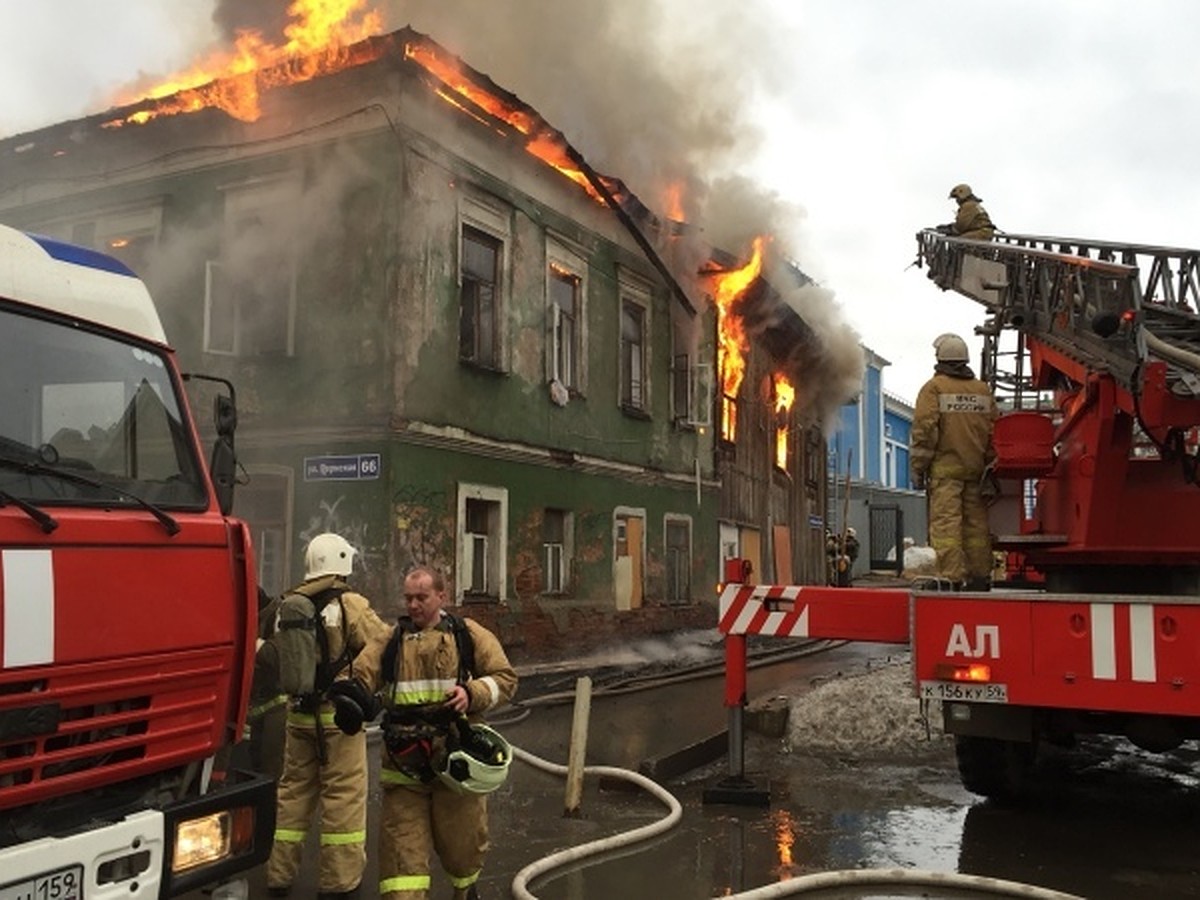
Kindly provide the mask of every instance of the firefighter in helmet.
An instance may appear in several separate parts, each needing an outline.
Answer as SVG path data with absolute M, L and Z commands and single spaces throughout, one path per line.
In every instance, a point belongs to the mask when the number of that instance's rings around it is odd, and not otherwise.
M 480 722 L 481 713 L 513 698 L 518 678 L 495 634 L 473 620 L 450 615 L 444 609 L 447 588 L 442 573 L 424 566 L 410 570 L 403 585 L 407 615 L 401 617 L 389 639 L 372 643 L 359 658 L 352 682 L 339 688 L 337 725 L 349 731 L 355 730 L 371 711 L 359 708 L 375 690 L 385 687 L 381 781 L 383 791 L 379 848 L 379 897 L 383 900 L 426 900 L 431 887 L 430 856 L 436 854 L 452 885 L 454 900 L 474 900 L 488 844 L 487 795 L 505 781 L 513 751 L 500 735 Z
M 373 639 L 386 637 L 391 629 L 372 609 L 367 598 L 351 590 L 346 580 L 352 571 L 356 550 L 340 535 L 325 532 L 314 537 L 305 549 L 306 579 L 278 599 L 273 638 L 278 644 L 280 683 L 289 696 L 283 766 L 277 789 L 276 831 L 267 869 L 268 892 L 273 896 L 287 896 L 300 868 L 302 850 L 313 814 L 320 807 L 318 885 L 320 898 L 356 898 L 366 861 L 367 758 L 365 732 L 349 736 L 334 728 L 334 708 L 327 694 L 333 683 L 354 671 L 356 655 Z
M 910 456 L 914 487 L 928 491 L 930 543 L 937 555 L 937 574 L 958 589 L 987 590 L 991 584 L 992 554 L 985 504 L 980 491 L 981 480 L 993 459 L 992 434 L 998 407 L 987 384 L 976 378 L 969 365 L 969 353 L 965 341 L 956 334 L 943 334 L 934 341 L 936 360 L 934 376 L 920 389 L 915 406 L 910 442 Z
M 970 186 L 963 182 L 954 186 L 949 193 L 949 199 L 957 201 L 958 209 L 954 222 L 939 226 L 937 230 L 943 233 L 959 237 L 976 240 L 991 240 L 995 233 L 995 228 L 979 197 L 974 194 Z

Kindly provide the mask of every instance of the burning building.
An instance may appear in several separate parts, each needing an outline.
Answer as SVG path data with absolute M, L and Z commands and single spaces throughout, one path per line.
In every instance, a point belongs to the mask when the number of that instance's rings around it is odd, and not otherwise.
M 0 141 L 0 218 L 8 224 L 97 247 L 122 258 L 147 281 L 185 368 L 233 382 L 241 411 L 238 452 L 246 473 L 234 511 L 253 526 L 262 585 L 276 593 L 300 577 L 302 547 L 317 532 L 335 529 L 360 547 L 363 589 L 385 611 L 395 606 L 405 569 L 418 562 L 445 570 L 456 602 L 497 629 L 513 652 L 543 653 L 571 637 L 593 645 L 614 636 L 711 626 L 723 557 L 750 557 L 759 579 L 811 582 L 823 580 L 824 446 L 819 427 L 803 421 L 793 401 L 805 371 L 794 363 L 813 335 L 752 264 L 713 250 L 701 270 L 681 268 L 671 242 L 686 229 L 653 213 L 616 178 L 598 174 L 540 114 L 425 35 L 407 28 L 378 36 L 367 23 L 364 33 L 313 43 L 292 32 L 286 53 L 241 46 L 220 71 L 166 86 L 119 108 Z

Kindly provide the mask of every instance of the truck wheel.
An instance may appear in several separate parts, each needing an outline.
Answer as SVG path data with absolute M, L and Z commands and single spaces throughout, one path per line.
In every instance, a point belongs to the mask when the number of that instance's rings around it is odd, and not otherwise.
M 962 784 L 967 790 L 985 797 L 998 800 L 1012 799 L 1020 795 L 1025 784 L 1035 756 L 1034 746 L 1029 743 L 973 736 L 959 735 L 955 739 L 956 760 Z

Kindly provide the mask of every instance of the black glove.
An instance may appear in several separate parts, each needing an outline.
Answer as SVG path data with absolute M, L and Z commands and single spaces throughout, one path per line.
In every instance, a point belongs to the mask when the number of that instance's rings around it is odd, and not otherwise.
M 954 228 L 952 224 L 941 224 L 936 226 L 935 227 L 935 231 L 944 235 L 954 235 Z
M 327 696 L 334 707 L 334 721 L 339 730 L 348 735 L 356 734 L 362 730 L 364 724 L 372 720 L 379 714 L 380 706 L 378 699 L 367 691 L 357 679 L 335 681 L 327 692 Z

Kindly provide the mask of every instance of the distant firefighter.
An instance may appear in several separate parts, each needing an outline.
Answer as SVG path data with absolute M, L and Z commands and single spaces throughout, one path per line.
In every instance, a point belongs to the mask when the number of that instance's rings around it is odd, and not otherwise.
M 826 536 L 827 568 L 827 583 L 836 586 L 849 586 L 852 578 L 852 570 L 859 553 L 860 546 L 854 527 L 848 527 L 843 535 L 827 529 Z
M 937 230 L 941 233 L 974 240 L 991 240 L 996 230 L 988 214 L 982 205 L 981 199 L 974 194 L 970 186 L 966 184 L 957 184 L 950 190 L 949 197 L 957 202 L 958 210 L 954 222 L 938 226 Z

